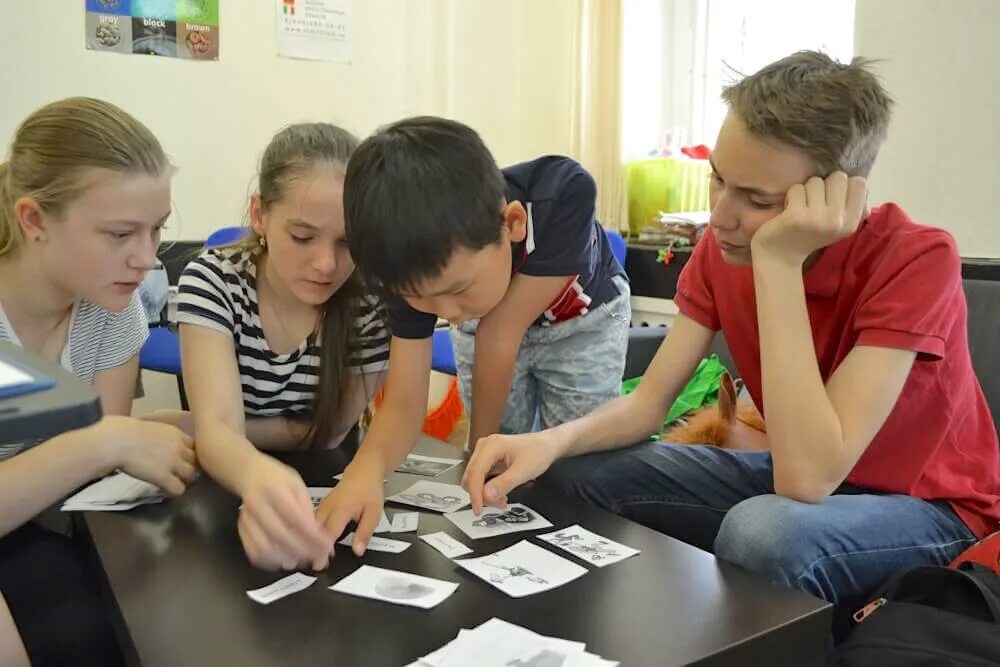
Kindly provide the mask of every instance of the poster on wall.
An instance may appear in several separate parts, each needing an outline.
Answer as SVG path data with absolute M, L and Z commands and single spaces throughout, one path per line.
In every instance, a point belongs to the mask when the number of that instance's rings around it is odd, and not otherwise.
M 351 52 L 351 0 L 276 0 L 276 42 L 278 54 L 285 57 L 344 63 L 350 62 Z
M 219 0 L 84 0 L 86 8 L 86 49 L 127 54 L 155 55 L 195 60 L 219 60 Z

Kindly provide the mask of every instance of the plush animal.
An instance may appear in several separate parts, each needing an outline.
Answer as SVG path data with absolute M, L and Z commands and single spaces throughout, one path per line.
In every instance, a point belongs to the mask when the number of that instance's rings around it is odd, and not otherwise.
M 720 381 L 719 395 L 717 404 L 704 407 L 692 413 L 685 422 L 669 428 L 661 434 L 661 441 L 683 444 L 704 444 L 745 451 L 764 451 L 768 449 L 764 419 L 752 404 L 738 401 L 735 384 L 730 374 L 725 372 Z

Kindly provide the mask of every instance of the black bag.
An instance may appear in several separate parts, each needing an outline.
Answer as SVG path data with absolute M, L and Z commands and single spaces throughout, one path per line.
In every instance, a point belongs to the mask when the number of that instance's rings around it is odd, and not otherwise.
M 1000 666 L 1000 577 L 988 568 L 975 563 L 963 563 L 956 569 L 933 566 L 913 568 L 891 578 L 883 587 L 879 597 L 854 615 L 855 625 L 845 641 L 832 654 L 828 664 L 835 667 L 954 666 Z

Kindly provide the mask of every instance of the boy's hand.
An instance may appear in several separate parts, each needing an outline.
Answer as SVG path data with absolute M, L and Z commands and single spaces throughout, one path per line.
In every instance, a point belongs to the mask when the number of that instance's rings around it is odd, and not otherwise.
M 241 480 L 238 489 L 243 501 L 238 520 L 238 532 L 248 558 L 257 567 L 272 570 L 277 569 L 294 570 L 304 566 L 319 570 L 326 568 L 334 542 L 316 519 L 309 494 L 301 477 L 295 470 L 266 455 L 257 454 Z
M 848 177 L 844 172 L 838 171 L 825 178 L 813 177 L 803 185 L 795 185 L 787 192 L 785 210 L 773 219 L 763 224 L 751 240 L 752 254 L 758 257 L 764 255 L 783 258 L 801 265 L 813 253 L 855 233 L 864 211 L 867 199 L 867 181 L 862 177 Z
M 357 556 L 362 556 L 365 552 L 367 544 L 374 532 L 382 515 L 384 503 L 383 484 L 384 475 L 380 466 L 367 465 L 355 458 L 354 463 L 346 470 L 343 477 L 317 508 L 317 519 L 333 539 L 337 539 L 344 531 L 349 521 L 354 520 L 357 524 L 354 534 L 352 549 Z
M 482 512 L 484 505 L 502 508 L 506 506 L 508 494 L 514 489 L 544 473 L 560 455 L 560 450 L 550 431 L 510 436 L 495 434 L 479 440 L 463 476 L 462 485 L 470 495 L 473 510 L 476 515 Z M 506 469 L 487 483 L 486 476 L 498 464 Z

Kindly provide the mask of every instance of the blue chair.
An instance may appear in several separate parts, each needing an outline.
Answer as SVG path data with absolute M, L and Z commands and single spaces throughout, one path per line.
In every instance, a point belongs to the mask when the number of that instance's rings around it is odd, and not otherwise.
M 605 229 L 605 233 L 610 245 L 614 257 L 622 267 L 624 269 L 626 263 L 627 249 L 627 245 L 625 240 L 621 234 L 615 231 Z
M 179 337 L 169 326 L 155 326 L 150 328 L 150 334 L 139 353 L 139 364 L 141 369 L 174 375 L 176 379 L 181 408 L 187 411 L 188 405 L 182 378 Z M 203 244 L 204 248 L 218 247 L 238 242 L 246 233 L 246 228 L 239 226 L 222 227 L 211 234 Z

